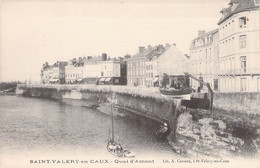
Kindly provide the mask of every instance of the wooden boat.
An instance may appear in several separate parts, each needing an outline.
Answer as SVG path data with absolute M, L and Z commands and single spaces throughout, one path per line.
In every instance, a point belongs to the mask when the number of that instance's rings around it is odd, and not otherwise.
M 124 147 L 120 146 L 122 145 L 118 143 L 111 139 L 110 138 L 107 144 L 107 149 L 110 154 L 120 157 L 135 157 L 135 154 L 129 150 L 125 149 L 122 148 Z
M 194 91 L 190 88 L 183 88 L 179 89 L 171 88 L 161 88 L 159 89 L 162 96 L 166 96 L 171 98 L 182 99 L 190 99 L 191 93 Z
M 109 100 L 111 104 L 111 117 L 112 129 L 112 133 L 110 137 L 110 130 L 109 132 L 109 136 L 107 145 L 107 149 L 110 154 L 120 157 L 135 157 L 135 154 L 129 150 L 125 149 L 124 150 L 120 143 L 116 142 L 114 139 L 114 118 L 113 111 L 114 109 L 113 104 L 116 103 L 115 97 L 115 93 L 114 96 L 114 97 L 110 99 Z
M 172 75 L 170 76 L 164 73 L 160 89 L 159 90 L 162 96 L 168 97 L 169 98 L 182 99 L 186 99 L 190 100 L 191 93 L 193 92 L 193 89 L 189 87 L 189 77 L 188 77 L 185 75 Z

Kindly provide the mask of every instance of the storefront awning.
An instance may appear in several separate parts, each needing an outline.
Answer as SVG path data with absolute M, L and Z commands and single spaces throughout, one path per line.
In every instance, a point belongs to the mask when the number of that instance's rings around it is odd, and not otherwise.
M 111 78 L 106 78 L 105 80 L 106 82 L 111 81 Z
M 154 78 L 152 82 L 154 83 L 158 81 L 160 79 L 157 77 L 155 78 Z
M 101 78 L 100 77 L 99 82 L 105 81 L 106 78 Z
M 60 80 L 58 79 L 51 79 L 48 81 L 53 82 L 58 82 Z

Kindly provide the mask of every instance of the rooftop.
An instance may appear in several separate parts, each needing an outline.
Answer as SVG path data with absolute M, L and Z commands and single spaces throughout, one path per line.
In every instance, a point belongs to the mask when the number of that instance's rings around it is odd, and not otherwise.
M 98 64 L 102 59 L 102 57 L 100 56 L 96 56 L 94 57 L 90 57 L 84 61 L 84 64 L 86 65 L 89 64 L 87 65 L 92 64 Z
M 149 60 L 154 59 L 152 58 L 160 56 L 163 53 L 168 49 L 168 45 L 167 48 L 165 45 L 165 47 L 162 45 L 157 45 L 157 46 L 145 48 L 140 52 L 140 51 L 134 55 L 132 55 L 134 56 L 128 59 L 131 60 L 135 60 L 133 59 L 143 58 Z
M 196 38 L 192 40 L 190 48 L 195 48 L 194 45 L 196 44 L 194 44 L 196 40 L 203 39 L 204 42 L 204 40 L 207 36 L 212 35 L 218 32 L 218 29 L 215 29 L 207 32 L 203 31 L 198 31 L 202 33 L 199 33 L 198 37 L 196 37 Z M 207 43 L 202 45 L 203 46 L 207 44 L 209 44 L 213 42 L 212 40 L 214 39 L 211 40 L 211 41 Z
M 257 10 L 259 8 L 255 5 L 255 1 L 253 0 L 231 0 L 229 4 L 230 5 L 228 8 L 224 8 L 220 11 L 223 15 L 219 21 L 218 24 L 219 25 L 229 18 L 233 15 L 240 12 L 253 10 Z M 235 4 L 237 4 L 236 8 L 235 5 L 233 10 L 231 6 Z

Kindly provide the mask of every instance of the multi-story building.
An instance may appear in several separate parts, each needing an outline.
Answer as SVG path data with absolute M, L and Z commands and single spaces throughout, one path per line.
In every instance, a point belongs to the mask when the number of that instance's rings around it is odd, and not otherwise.
M 154 47 L 149 46 L 146 50 L 145 47 L 139 47 L 139 52 L 132 57 L 127 60 L 127 85 L 132 86 L 146 86 L 146 81 L 145 83 L 146 75 L 146 69 L 145 62 L 147 61 L 147 57 L 149 57 L 149 55 L 154 49 Z
M 46 84 L 44 83 L 49 83 L 49 77 L 50 79 L 49 75 L 49 71 L 50 67 L 48 63 L 49 62 L 47 62 L 43 64 L 41 71 L 41 83 Z
M 187 55 L 182 53 L 177 47 L 176 44 L 171 44 L 173 45 L 166 44 L 165 49 L 158 57 L 157 69 L 159 76 L 160 81 L 159 79 L 160 84 L 161 84 L 164 74 L 166 74 L 169 76 L 182 76 L 185 74 L 183 73 L 188 71 L 187 60 L 188 62 L 188 57 Z
M 67 64 L 67 62 L 65 62 L 57 61 L 57 62 L 50 66 L 48 64 L 44 64 L 42 70 L 41 74 L 42 82 L 43 83 L 58 83 L 62 84 L 65 83 L 65 67 Z
M 187 67 L 187 57 L 181 52 L 177 48 L 175 44 L 171 45 L 169 44 L 164 45 L 166 46 L 160 45 L 154 47 L 148 46 L 148 48 L 140 47 L 139 52 L 130 59 L 128 59 L 127 64 L 127 81 L 128 85 L 133 86 L 145 86 L 147 87 L 158 86 L 159 82 L 163 75 L 163 74 L 172 75 L 184 75 L 183 71 L 184 72 L 188 71 L 184 69 Z
M 52 65 L 51 68 L 50 74 L 51 74 L 50 76 L 52 80 L 51 81 L 53 82 L 62 84 L 65 83 L 65 67 L 67 64 L 67 62 L 58 61 Z
M 65 71 L 66 75 L 65 76 L 65 82 L 68 83 L 78 83 L 83 81 L 83 70 L 84 65 L 83 58 L 82 60 L 80 56 L 79 60 L 75 60 L 77 59 L 75 57 L 74 59 L 69 61 L 67 66 L 65 66 Z
M 146 87 L 149 87 L 158 86 L 159 82 L 159 62 L 158 57 L 160 57 L 162 53 L 166 51 L 167 49 L 168 44 L 167 43 L 165 48 L 163 45 L 160 45 L 156 46 L 155 50 L 152 52 L 145 63 L 146 67 Z
M 219 61 L 219 39 L 218 30 L 216 29 L 208 32 L 204 31 L 198 31 L 198 37 L 191 41 L 190 50 L 189 69 L 189 73 L 198 78 L 203 79 L 204 82 L 209 83 L 212 88 L 214 88 L 214 90 L 218 90 L 219 86 L 218 82 L 219 64 L 218 59 Z M 200 84 L 196 80 L 192 79 L 191 78 L 190 84 L 193 88 L 197 89 L 198 88 Z
M 97 81 L 101 76 L 101 62 L 102 58 L 99 56 L 96 57 L 88 56 L 86 60 L 84 62 L 83 75 L 83 79 L 85 83 L 96 83 Z
M 219 27 L 219 50 L 220 72 L 219 76 L 220 82 L 220 91 L 233 92 L 256 91 L 260 91 L 260 54 L 259 21 L 259 6 L 256 5 L 254 0 L 231 0 L 228 8 L 221 9 L 222 16 L 218 23 Z
M 118 84 L 120 83 L 121 70 L 120 65 L 121 64 L 120 60 L 116 59 L 113 59 L 109 60 L 105 60 L 101 61 L 101 79 L 98 81 L 106 83 L 111 82 Z
M 76 77 L 76 82 L 80 82 L 81 84 L 83 81 L 83 77 L 84 67 L 84 63 L 83 62 L 79 62 L 75 65 Z
M 74 60 L 70 60 L 69 59 L 68 64 L 69 65 L 65 66 L 65 74 L 66 72 L 65 77 L 65 82 L 68 83 L 74 83 L 76 79 L 74 75 L 75 73 L 75 66 L 74 66 L 76 62 L 76 59 L 74 63 Z
M 88 57 L 84 62 L 83 77 L 82 77 L 85 83 L 89 83 L 110 84 L 121 84 L 126 83 L 124 78 L 126 78 L 122 76 L 126 75 L 126 67 L 124 61 L 121 59 L 117 59 L 115 58 L 111 59 L 107 57 L 107 54 L 103 53 L 102 56 L 92 57 Z

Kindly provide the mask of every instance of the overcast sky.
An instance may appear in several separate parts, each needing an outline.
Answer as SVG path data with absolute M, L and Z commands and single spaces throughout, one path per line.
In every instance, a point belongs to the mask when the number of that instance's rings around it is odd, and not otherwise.
M 100 55 L 105 52 L 111 57 L 123 56 L 126 54 L 134 55 L 138 51 L 138 46 L 155 45 L 169 43 L 176 43 L 177 47 L 184 53 L 189 54 L 189 48 L 191 40 L 197 36 L 197 30 L 204 30 L 208 31 L 217 28 L 217 23 L 221 16 L 219 12 L 223 7 L 227 7 L 229 0 L 131 0 L 58 0 L 34 0 L 1 0 L 1 5 L 0 16 L 1 22 L 0 29 L 0 81 L 5 81 L 18 80 L 23 81 L 27 79 L 40 80 L 40 68 L 44 62 L 53 63 L 58 60 L 65 61 L 75 57 L 94 55 Z

